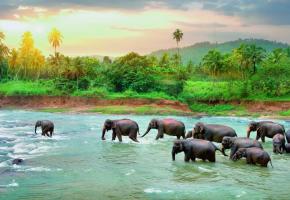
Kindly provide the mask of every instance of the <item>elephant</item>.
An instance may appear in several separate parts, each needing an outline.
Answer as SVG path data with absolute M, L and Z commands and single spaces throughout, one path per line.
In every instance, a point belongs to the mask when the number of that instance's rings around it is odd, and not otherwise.
M 172 150 L 172 158 L 173 162 L 175 159 L 175 155 L 183 151 L 185 155 L 184 160 L 185 162 L 189 162 L 190 160 L 195 161 L 196 158 L 202 159 L 203 161 L 207 160 L 211 162 L 215 162 L 216 161 L 215 152 L 217 150 L 223 153 L 223 155 L 227 156 L 224 152 L 215 146 L 212 142 L 204 140 L 198 139 L 185 139 L 181 140 L 176 140 L 173 145 Z
M 290 129 L 286 132 L 285 136 L 286 135 L 287 144 L 288 143 L 290 143 Z
M 279 134 L 274 135 L 273 140 L 273 152 L 275 153 L 279 153 L 281 154 L 286 150 L 285 145 L 285 136 L 283 134 L 277 133 Z
M 233 157 L 233 156 L 239 148 L 245 148 L 256 147 L 262 149 L 263 149 L 263 147 L 261 143 L 259 141 L 248 138 L 240 137 L 229 137 L 227 136 L 223 138 L 222 143 L 222 150 L 224 153 L 226 149 L 231 149 L 230 158 L 231 160 Z
M 129 136 L 129 138 L 135 142 L 139 142 L 137 139 L 137 132 L 139 135 L 139 127 L 137 123 L 135 121 L 128 119 L 113 120 L 107 119 L 104 123 L 102 131 L 102 140 L 105 140 L 105 135 L 106 131 L 112 130 L 112 140 L 114 141 L 116 138 L 117 135 L 119 142 L 122 142 L 122 135 L 125 136 Z
M 264 167 L 267 167 L 268 163 L 269 162 L 270 162 L 272 167 L 273 167 L 271 159 L 268 153 L 262 149 L 257 147 L 253 147 L 249 148 L 240 148 L 233 156 L 233 160 L 235 161 L 240 159 L 243 157 L 245 157 L 247 162 L 247 164 L 259 164 Z
M 288 144 L 285 144 L 285 149 L 286 153 L 290 153 L 290 143 L 286 143 Z
M 283 125 L 269 121 L 263 121 L 257 122 L 253 121 L 249 123 L 247 131 L 247 138 L 251 137 L 250 136 L 250 132 L 255 131 L 257 131 L 256 140 L 259 140 L 261 137 L 261 139 L 264 144 L 265 140 L 265 137 L 273 138 L 274 135 L 278 133 L 285 134 L 285 130 Z
M 227 136 L 232 137 L 236 137 L 237 135 L 235 131 L 235 130 L 230 127 L 222 125 L 214 124 L 207 124 L 199 122 L 195 124 L 195 126 L 191 132 L 192 133 L 188 132 L 187 137 L 191 137 L 199 139 L 203 139 L 220 143 L 222 142 L 223 137 Z
M 158 129 L 158 133 L 156 137 L 156 141 L 157 140 L 164 137 L 164 133 L 171 136 L 176 136 L 179 140 L 181 136 L 182 137 L 185 139 L 185 127 L 184 123 L 176 120 L 174 119 L 169 118 L 165 119 L 160 119 L 162 120 L 156 119 L 152 119 L 149 124 L 147 130 L 141 137 L 143 137 L 152 129 Z
M 14 164 L 17 165 L 22 164 L 24 160 L 19 158 L 15 158 L 17 159 L 13 159 L 12 162 L 13 166 Z
M 54 126 L 53 122 L 52 122 L 48 120 L 40 120 L 36 122 L 35 127 L 35 134 L 37 134 L 36 130 L 37 130 L 38 127 L 41 127 L 42 131 L 42 135 L 45 136 L 45 135 L 49 137 L 52 137 L 52 135 L 54 131 Z

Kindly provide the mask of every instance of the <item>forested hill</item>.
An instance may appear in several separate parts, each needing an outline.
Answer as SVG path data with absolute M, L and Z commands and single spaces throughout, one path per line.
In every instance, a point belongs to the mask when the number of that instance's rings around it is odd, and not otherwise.
M 240 39 L 238 40 L 221 43 L 215 43 L 205 42 L 197 43 L 193 45 L 181 48 L 180 53 L 182 57 L 183 62 L 186 63 L 190 60 L 192 60 L 194 64 L 195 63 L 199 63 L 206 53 L 211 49 L 215 48 L 223 53 L 227 53 L 232 51 L 232 49 L 237 48 L 243 43 L 250 44 L 256 44 L 256 45 L 261 47 L 268 51 L 272 51 L 273 49 L 280 48 L 285 48 L 290 47 L 289 44 L 272 41 L 260 39 Z M 169 49 L 159 50 L 151 53 L 151 55 L 156 55 L 154 56 L 160 57 L 166 52 L 171 55 L 177 52 L 177 48 L 173 48 Z

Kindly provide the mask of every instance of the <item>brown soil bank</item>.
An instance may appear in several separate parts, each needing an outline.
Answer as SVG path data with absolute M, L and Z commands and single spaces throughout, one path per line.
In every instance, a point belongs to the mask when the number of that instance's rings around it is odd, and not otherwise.
M 84 97 L 74 97 L 64 96 L 60 97 L 44 96 L 9 96 L 5 97 L 0 95 L 0 107 L 6 107 L 29 108 L 41 108 L 56 107 L 79 108 L 84 107 L 107 106 L 121 105 L 136 106 L 141 106 L 145 105 L 156 106 L 165 106 L 180 110 L 186 112 L 191 112 L 187 105 L 179 102 L 178 101 L 164 100 L 137 99 L 121 99 L 107 100 L 94 98 Z
M 187 105 L 177 101 L 165 100 L 141 99 L 123 99 L 107 100 L 95 98 L 85 97 L 74 97 L 64 96 L 60 97 L 46 96 L 7 96 L 9 97 L 0 96 L 0 108 L 11 107 L 15 108 L 30 109 L 55 108 L 68 108 L 72 111 L 77 112 L 85 112 L 93 108 L 99 107 L 114 106 L 127 106 L 131 108 L 143 106 L 148 106 L 154 108 L 164 108 L 164 110 L 171 109 L 178 111 L 182 114 L 189 115 L 194 115 L 198 114 L 191 111 Z M 212 102 L 207 104 L 213 105 L 218 104 L 230 104 L 238 106 L 243 106 L 249 114 L 252 113 L 257 113 L 261 115 L 273 116 L 280 111 L 290 110 L 290 102 L 253 101 L 234 101 L 226 102 L 220 101 L 222 102 Z

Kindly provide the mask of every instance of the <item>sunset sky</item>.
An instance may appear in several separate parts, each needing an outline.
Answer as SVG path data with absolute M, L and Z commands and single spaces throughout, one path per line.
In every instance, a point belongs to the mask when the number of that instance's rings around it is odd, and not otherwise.
M 26 31 L 32 31 L 35 40 L 35 44 L 47 56 L 52 50 L 47 39 L 49 31 L 54 27 L 60 30 L 64 37 L 63 43 L 60 51 L 67 55 L 101 55 L 118 56 L 131 51 L 135 51 L 144 54 L 160 49 L 175 47 L 175 43 L 172 39 L 172 32 L 179 27 L 184 33 L 184 37 L 180 45 L 184 46 L 203 41 L 220 42 L 244 38 L 260 38 L 290 43 L 290 0 L 284 0 L 169 0 L 106 0 L 100 1 L 84 0 L 0 0 L 0 30 L 6 34 L 6 42 L 9 47 L 19 47 L 21 35 Z

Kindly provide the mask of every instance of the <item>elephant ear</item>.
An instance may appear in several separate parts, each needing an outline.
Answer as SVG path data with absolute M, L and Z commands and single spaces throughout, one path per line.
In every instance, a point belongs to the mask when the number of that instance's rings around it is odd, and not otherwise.
M 158 127 L 158 121 L 159 120 L 155 119 L 152 121 L 153 127 L 159 128 Z

